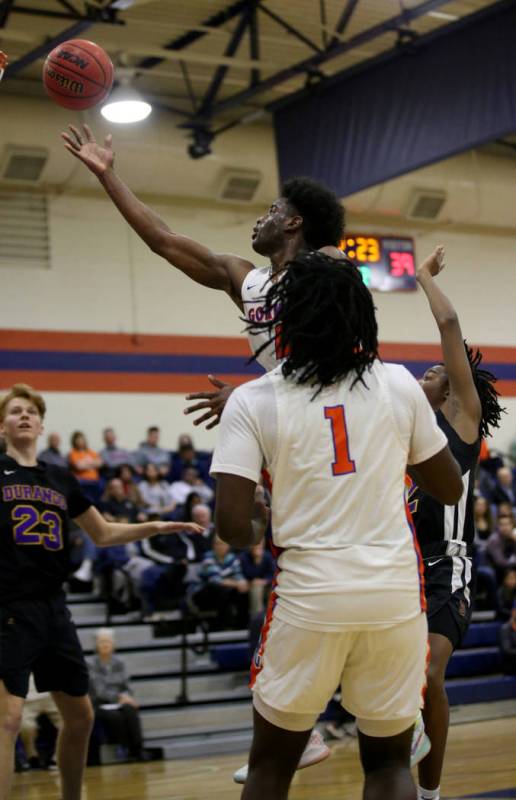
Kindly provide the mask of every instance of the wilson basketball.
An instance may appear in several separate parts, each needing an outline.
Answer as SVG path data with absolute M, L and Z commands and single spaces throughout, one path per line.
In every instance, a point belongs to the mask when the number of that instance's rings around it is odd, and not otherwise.
M 79 39 L 74 39 L 65 42 L 52 50 L 46 58 L 43 69 L 43 81 L 46 92 L 58 105 L 74 110 L 81 110 L 93 107 L 105 99 L 111 89 L 114 76 L 113 64 L 104 50 L 93 42 Z

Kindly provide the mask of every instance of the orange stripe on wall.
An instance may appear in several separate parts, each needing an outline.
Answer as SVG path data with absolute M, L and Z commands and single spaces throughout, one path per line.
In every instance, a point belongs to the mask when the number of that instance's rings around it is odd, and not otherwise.
M 436 344 L 384 342 L 380 344 L 380 354 L 383 359 L 388 361 L 421 360 L 430 361 L 428 360 L 442 361 L 442 353 L 440 345 Z M 497 363 L 510 363 L 516 360 L 516 347 L 512 347 L 480 345 L 472 345 L 476 348 L 478 346 L 482 353 L 484 362 Z
M 226 356 L 249 356 L 249 346 L 246 338 L 230 337 L 174 336 L 104 333 L 0 329 L 0 349 L 7 350 L 68 351 L 79 352 L 149 354 L 176 354 L 183 355 L 196 354 Z
M 169 375 L 141 373 L 66 372 L 36 371 L 22 371 L 0 371 L 0 386 L 6 388 L 16 383 L 27 383 L 40 391 L 83 392 L 149 393 L 181 394 L 202 391 L 214 391 L 205 374 L 175 374 Z M 251 380 L 255 375 L 217 375 L 217 379 L 235 386 Z

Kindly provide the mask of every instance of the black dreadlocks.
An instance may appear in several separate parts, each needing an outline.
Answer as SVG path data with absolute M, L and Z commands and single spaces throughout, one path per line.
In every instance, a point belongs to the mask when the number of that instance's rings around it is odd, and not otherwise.
M 499 394 L 493 385 L 497 382 L 497 378 L 489 371 L 479 368 L 482 358 L 482 353 L 477 349 L 475 353 L 465 340 L 464 342 L 465 349 L 472 373 L 473 379 L 480 399 L 482 412 L 479 427 L 479 436 L 484 437 L 490 436 L 490 427 L 498 428 L 501 414 L 505 413 L 506 409 L 501 407 L 498 401 Z
M 365 384 L 363 376 L 378 356 L 377 326 L 372 296 L 363 282 L 360 271 L 350 261 L 333 259 L 319 252 L 306 251 L 300 253 L 289 263 L 281 278 L 269 288 L 265 302 L 265 315 L 270 321 L 248 323 L 247 330 L 254 333 L 267 329 L 272 336 L 255 354 L 254 359 L 275 339 L 276 345 L 285 355 L 282 370 L 284 377 L 294 375 L 297 383 L 319 385 L 315 397 L 322 389 L 343 379 L 350 373 L 355 373 L 352 388 L 358 380 Z
M 338 246 L 344 235 L 344 209 L 336 195 L 323 185 L 305 177 L 296 177 L 286 182 L 281 189 L 281 196 L 304 218 L 302 227 L 304 239 L 309 248 L 318 249 L 326 245 Z

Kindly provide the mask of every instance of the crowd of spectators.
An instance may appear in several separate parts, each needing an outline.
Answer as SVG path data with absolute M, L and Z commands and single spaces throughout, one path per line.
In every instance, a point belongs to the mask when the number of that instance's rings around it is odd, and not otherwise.
M 271 555 L 262 545 L 237 554 L 216 536 L 213 523 L 214 484 L 209 474 L 211 453 L 195 450 L 191 437 L 185 434 L 180 435 L 175 452 L 161 446 L 159 427 L 150 425 L 143 440 L 135 451 L 119 446 L 115 430 L 111 426 L 103 430 L 104 446 L 98 453 L 91 449 L 84 434 L 79 431 L 73 432 L 69 454 L 62 453 L 59 435 L 52 433 L 40 458 L 54 464 L 68 464 L 85 490 L 107 519 L 134 522 L 152 519 L 195 521 L 204 527 L 204 534 L 197 535 L 182 533 L 171 536 L 158 536 L 139 544 L 97 550 L 82 531 L 75 531 L 73 555 L 76 568 L 72 581 L 75 589 L 96 579 L 116 611 L 132 610 L 146 618 L 181 607 L 209 615 L 211 628 L 245 627 L 250 618 L 264 611 L 273 577 L 274 565 Z M 504 623 L 510 619 L 516 596 L 516 470 L 508 457 L 492 456 L 484 447 L 476 476 L 474 513 L 475 527 L 474 557 L 478 575 L 476 609 L 493 611 Z
M 274 572 L 274 564 L 270 553 L 260 546 L 241 552 L 234 552 L 216 536 L 213 521 L 214 483 L 209 474 L 211 452 L 196 451 L 190 436 L 180 435 L 175 452 L 161 447 L 159 427 L 151 426 L 147 430 L 145 439 L 135 451 L 119 446 L 115 430 L 108 426 L 102 433 L 104 447 L 98 452 L 91 449 L 83 432 L 75 431 L 71 437 L 69 453 L 62 452 L 59 434 L 50 433 L 46 447 L 38 456 L 41 460 L 67 467 L 75 474 L 84 491 L 108 520 L 134 523 L 154 519 L 195 522 L 202 526 L 203 534 L 180 533 L 153 537 L 140 543 L 98 549 L 81 529 L 72 532 L 72 564 L 74 571 L 70 579 L 70 588 L 75 591 L 88 591 L 94 584 L 107 600 L 111 614 L 131 612 L 144 619 L 156 619 L 175 609 L 189 609 L 192 613 L 205 616 L 211 629 L 246 628 L 250 615 L 262 613 L 266 603 Z

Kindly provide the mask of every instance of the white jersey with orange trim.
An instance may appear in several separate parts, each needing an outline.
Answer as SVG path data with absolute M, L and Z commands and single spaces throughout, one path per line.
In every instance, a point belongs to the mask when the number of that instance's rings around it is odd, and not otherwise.
M 234 390 L 226 406 L 211 469 L 212 473 L 232 473 L 258 482 L 264 463 L 273 478 L 272 525 L 274 545 L 282 551 L 278 559 L 277 601 L 273 616 L 288 623 L 311 630 L 341 631 L 345 628 L 387 627 L 417 616 L 424 605 L 422 570 L 404 500 L 404 479 L 407 465 L 423 462 L 445 448 L 447 441 L 419 384 L 402 365 L 376 363 L 352 389 L 352 376 L 322 391 L 314 398 L 314 387 L 297 385 L 293 379 L 285 379 L 279 368 Z
M 241 294 L 245 317 L 250 322 L 261 322 L 271 318 L 265 313 L 265 298 L 271 283 L 269 266 L 252 269 L 247 275 L 242 287 Z M 257 359 L 261 366 L 267 371 L 274 369 L 280 362 L 276 352 L 275 344 L 271 342 L 269 346 L 261 353 Z M 260 347 L 268 342 L 271 336 L 269 330 L 265 329 L 257 333 L 247 332 L 250 348 L 254 354 Z

